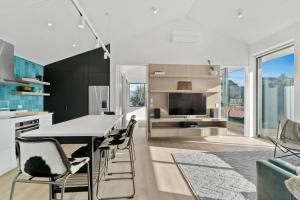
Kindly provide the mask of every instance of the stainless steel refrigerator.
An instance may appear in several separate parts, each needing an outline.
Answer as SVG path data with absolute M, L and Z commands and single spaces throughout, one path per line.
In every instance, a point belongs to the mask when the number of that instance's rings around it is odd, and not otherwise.
M 89 86 L 89 114 L 92 115 L 100 115 L 105 113 L 103 112 L 109 111 L 109 105 L 110 99 L 109 90 L 109 86 Z

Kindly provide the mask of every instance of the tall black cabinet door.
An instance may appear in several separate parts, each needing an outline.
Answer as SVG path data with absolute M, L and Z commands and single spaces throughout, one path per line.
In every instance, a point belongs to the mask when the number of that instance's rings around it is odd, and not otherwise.
M 50 93 L 51 97 L 45 97 L 45 110 L 49 111 L 54 113 L 53 118 L 53 123 L 58 123 L 83 116 L 88 114 L 88 86 L 109 86 L 110 80 L 110 68 L 109 70 L 110 63 L 109 59 L 104 59 L 103 49 L 99 48 L 94 50 L 77 55 L 45 66 L 45 80 L 51 83 L 51 85 L 45 87 L 45 90 Z
M 66 111 L 68 120 L 80 117 L 88 114 L 88 95 L 87 76 L 87 72 L 81 68 L 82 69 L 71 70 L 73 71 L 68 71 L 68 74 L 65 81 L 65 94 L 64 98 L 66 101 Z
M 101 47 L 95 50 L 90 52 L 89 53 L 89 65 L 88 69 L 89 73 L 89 85 L 92 86 L 109 86 L 110 84 L 110 59 L 104 59 L 104 53 Z
M 45 103 L 44 108 L 47 111 L 52 112 L 54 113 L 53 118 L 53 123 L 57 123 L 62 122 L 68 120 L 68 118 L 67 114 L 65 110 L 65 106 L 67 102 L 65 98 L 61 98 L 65 95 L 65 88 L 63 87 L 65 83 L 65 73 L 63 73 L 55 71 L 50 71 L 48 72 L 47 73 L 47 81 L 51 82 L 51 86 L 49 86 L 45 87 L 46 92 L 47 92 L 51 93 L 49 97 L 44 98 Z
M 86 115 L 88 114 L 88 54 L 84 54 L 65 60 L 59 62 L 52 65 L 47 66 L 45 72 L 45 79 L 52 84 L 45 89 L 50 93 L 50 97 L 45 98 L 45 110 L 49 111 L 54 113 L 53 118 L 53 123 L 58 123 Z

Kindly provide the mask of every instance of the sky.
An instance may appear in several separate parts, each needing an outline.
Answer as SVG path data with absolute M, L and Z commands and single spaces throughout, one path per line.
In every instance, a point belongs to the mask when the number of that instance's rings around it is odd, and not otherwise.
M 229 80 L 231 80 L 238 84 L 240 86 L 244 86 L 245 84 L 245 70 L 243 67 L 242 69 L 234 71 L 229 73 L 228 76 Z
M 290 77 L 294 77 L 294 54 L 289 54 L 291 55 L 288 55 L 271 60 L 262 63 L 262 76 L 265 77 L 278 77 L 282 74 L 284 74 Z M 240 86 L 244 86 L 245 84 L 245 71 L 246 70 L 243 69 L 235 71 L 229 73 L 229 79 L 233 81 L 239 85 Z
M 290 77 L 294 77 L 294 54 L 290 54 L 290 55 L 285 56 L 277 58 L 277 59 L 270 60 L 262 63 L 262 76 L 265 77 L 277 77 L 281 75 L 282 74 L 284 74 Z

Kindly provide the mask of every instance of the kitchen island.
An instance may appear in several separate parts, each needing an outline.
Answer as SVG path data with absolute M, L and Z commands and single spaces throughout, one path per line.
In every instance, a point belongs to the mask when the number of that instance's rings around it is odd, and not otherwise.
M 22 137 L 49 137 L 57 139 L 61 144 L 87 144 L 88 154 L 90 158 L 90 184 L 93 186 L 95 182 L 94 183 L 93 177 L 95 177 L 93 169 L 95 164 L 94 151 L 94 140 L 99 137 L 105 137 L 110 131 L 114 127 L 115 127 L 122 117 L 121 115 L 88 115 L 83 117 L 82 117 L 43 128 L 26 133 L 22 134 Z M 86 183 L 86 186 L 66 188 L 66 192 L 80 192 L 89 190 Z M 52 186 L 52 198 L 55 199 L 56 195 L 60 190 L 54 186 Z M 93 187 L 90 189 L 93 195 Z

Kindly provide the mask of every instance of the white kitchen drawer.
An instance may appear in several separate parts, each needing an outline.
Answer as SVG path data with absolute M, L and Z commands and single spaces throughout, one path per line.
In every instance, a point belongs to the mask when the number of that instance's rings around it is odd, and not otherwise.
M 0 151 L 3 151 L 1 150 L 11 148 L 12 142 L 14 141 L 15 135 L 14 125 L 12 122 L 11 124 L 9 120 L 0 120 L 0 138 L 1 136 L 0 143 Z
M 12 169 L 13 167 L 14 169 L 12 157 L 11 155 L 12 149 L 4 149 L 6 150 L 1 150 L 0 153 L 0 176 L 7 172 L 7 171 Z

